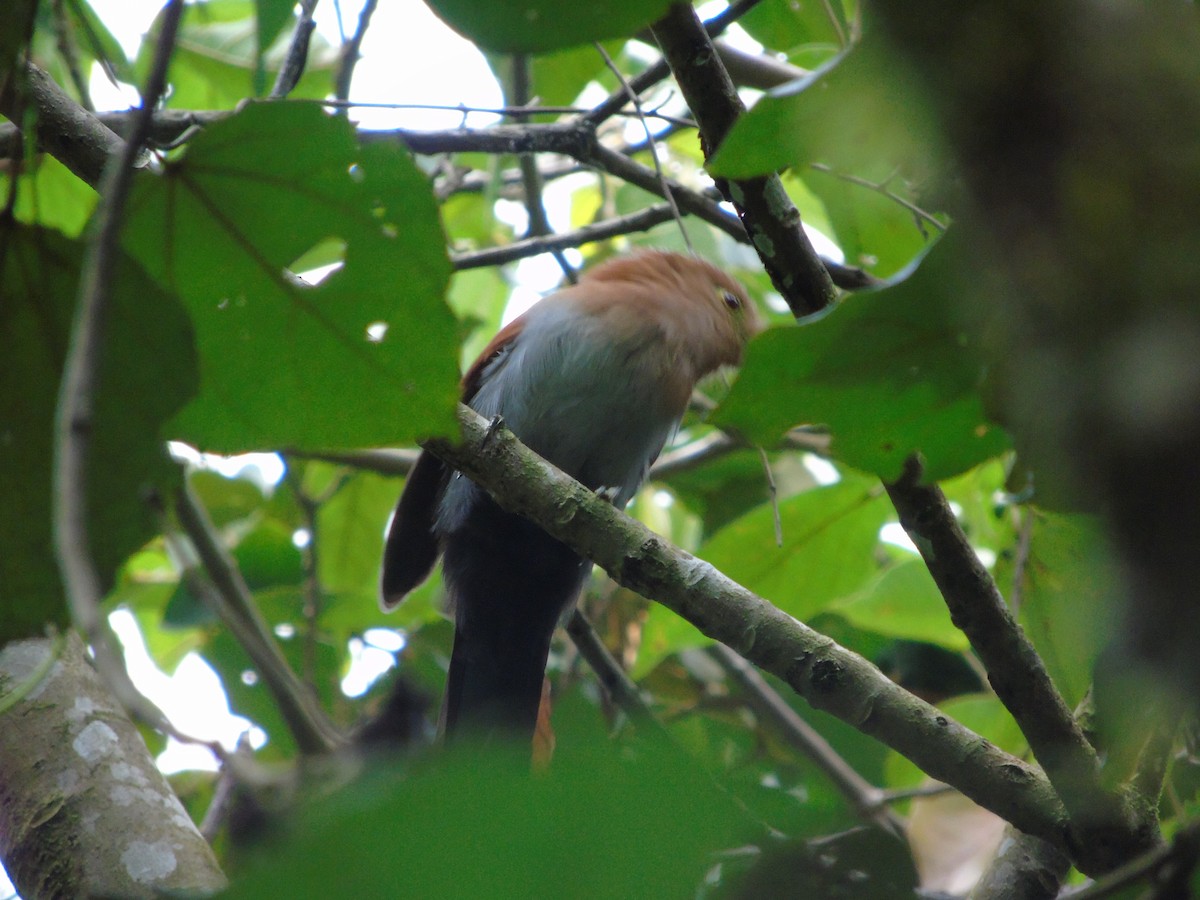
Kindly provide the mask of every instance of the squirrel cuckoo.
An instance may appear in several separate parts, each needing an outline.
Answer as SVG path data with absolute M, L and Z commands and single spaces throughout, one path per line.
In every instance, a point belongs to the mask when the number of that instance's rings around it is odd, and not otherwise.
M 498 333 L 463 378 L 463 401 L 485 417 L 498 416 L 531 449 L 593 490 L 604 490 L 620 508 L 629 501 L 681 419 L 697 381 L 725 365 L 739 365 L 746 340 L 762 327 L 757 312 L 738 283 L 708 262 L 672 253 L 647 252 L 602 263 L 576 283 L 542 300 Z M 383 608 L 391 609 L 427 578 L 439 555 L 456 628 L 441 723 L 448 739 L 461 732 L 529 739 L 536 726 L 549 647 L 555 626 L 580 591 L 592 565 L 529 521 L 501 509 L 486 492 L 424 451 L 409 475 L 386 537 L 381 582 Z

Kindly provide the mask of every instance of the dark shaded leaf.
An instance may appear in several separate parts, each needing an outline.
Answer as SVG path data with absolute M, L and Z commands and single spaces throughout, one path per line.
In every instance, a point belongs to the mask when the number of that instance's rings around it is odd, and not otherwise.
M 709 782 L 702 771 L 644 752 L 636 763 L 620 763 L 609 748 L 600 743 L 557 754 L 550 771 L 529 775 L 527 751 L 471 753 L 469 747 L 408 773 L 392 769 L 374 770 L 357 784 L 313 804 L 284 838 L 230 889 L 229 898 L 271 896 L 316 897 L 331 895 L 519 898 L 582 895 L 592 898 L 665 897 L 690 896 L 702 881 L 716 851 L 733 844 L 746 824 L 734 805 Z M 397 840 L 397 815 L 420 831 Z
M 952 304 L 957 292 L 956 245 L 948 238 L 933 248 L 912 275 L 887 288 L 851 297 L 821 319 L 798 327 L 772 329 L 751 342 L 744 367 L 728 398 L 713 417 L 716 424 L 736 429 L 768 447 L 793 426 L 807 424 L 827 425 L 833 434 L 832 453 L 842 461 L 891 481 L 897 478 L 907 457 L 920 452 L 929 481 L 954 476 L 1007 449 L 1008 436 L 985 416 L 980 391 L 986 365 L 957 321 Z
M 53 435 L 55 413 L 82 258 L 82 247 L 55 232 L 10 224 L 0 228 L 0 398 L 0 471 L 20 474 L 7 484 L 0 519 L 0 641 L 40 633 L 45 622 L 64 624 L 67 618 L 51 532 Z M 105 585 L 111 585 L 122 561 L 158 531 L 158 522 L 145 498 L 152 492 L 167 494 L 179 478 L 178 469 L 167 457 L 160 430 L 163 423 L 195 392 L 196 375 L 192 335 L 187 318 L 174 298 L 153 284 L 137 266 L 122 255 L 114 278 L 91 432 L 87 477 L 87 506 L 91 551 Z

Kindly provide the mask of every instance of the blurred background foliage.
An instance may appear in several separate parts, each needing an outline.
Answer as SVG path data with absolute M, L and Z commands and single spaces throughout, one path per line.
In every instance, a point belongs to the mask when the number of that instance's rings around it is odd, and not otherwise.
M 207 510 L 285 657 L 336 722 L 350 732 L 386 710 L 398 683 L 411 692 L 403 712 L 427 719 L 405 752 L 334 796 L 310 798 L 293 827 L 232 824 L 219 840 L 240 896 L 321 896 L 335 891 L 456 896 L 671 896 L 771 891 L 786 870 L 793 896 L 832 896 L 863 875 L 857 897 L 910 896 L 917 875 L 908 847 L 870 832 L 844 792 L 749 699 L 692 625 L 594 574 L 580 605 L 649 699 L 669 741 L 630 726 L 564 636 L 550 658 L 558 751 L 549 772 L 528 778 L 511 759 L 439 757 L 423 748 L 435 718 L 451 640 L 436 577 L 389 617 L 375 603 L 382 534 L 404 480 L 335 454 L 370 447 L 406 447 L 450 427 L 458 371 L 497 329 L 519 277 L 514 265 L 455 270 L 447 258 L 523 238 L 510 208 L 520 196 L 515 157 L 466 153 L 411 157 L 397 141 L 360 140 L 349 120 L 306 102 L 238 105 L 268 92 L 293 29 L 291 3 L 208 0 L 189 5 L 170 73 L 169 110 L 236 110 L 163 155 L 161 171 L 139 173 L 131 196 L 96 430 L 93 536 L 111 585 L 108 608 L 132 611 L 154 662 L 168 674 L 194 652 L 216 671 L 232 710 L 259 728 L 257 759 L 280 766 L 296 760 L 296 743 L 261 677 L 190 578 L 176 523 L 147 497 L 169 497 L 182 477 Z M 976 224 L 987 208 L 967 205 L 944 104 L 911 69 L 924 57 L 894 52 L 855 0 L 802 3 L 764 0 L 739 19 L 739 33 L 797 76 L 770 91 L 743 89 L 751 106 L 710 166 L 726 177 L 780 170 L 803 219 L 880 282 L 818 321 L 794 327 L 752 254 L 720 229 L 687 219 L 696 250 L 741 278 L 776 326 L 753 343 L 742 375 L 706 387 L 718 411 L 689 414 L 675 445 L 697 448 L 722 425 L 755 440 L 770 461 L 777 507 L 756 449 L 701 454 L 648 483 L 629 512 L 786 611 L 874 661 L 891 677 L 1018 756 L 1026 747 L 949 616 L 879 484 L 919 452 L 1072 706 L 1085 699 L 1096 658 L 1122 628 L 1116 561 L 1094 503 L 1040 502 L 1009 435 L 1017 434 L 1049 485 L 1073 468 L 1029 429 L 1056 412 L 1025 409 L 1031 374 L 1003 364 L 1014 320 L 981 328 L 971 305 L 991 276 L 970 270 L 978 230 L 940 237 L 956 216 Z M 34 155 L 0 177 L 12 216 L 0 223 L 0 471 L 19 472 L 0 511 L 0 638 L 18 638 L 67 619 L 50 543 L 50 425 L 93 191 L 49 155 Z M 510 85 L 511 50 L 533 51 L 531 94 L 545 105 L 591 103 L 621 86 L 588 41 L 600 39 L 628 79 L 647 69 L 654 55 L 636 35 L 664 4 L 610 3 L 556 12 L 559 5 L 438 0 L 436 12 L 483 47 L 502 85 Z M 101 64 L 125 82 L 142 80 L 155 33 L 128 59 L 85 0 L 37 5 L 30 55 L 78 96 L 77 70 Z M 809 708 L 777 682 L 782 697 L 867 781 L 885 791 L 910 791 L 924 780 L 914 766 L 849 727 Z M 658 198 L 608 175 L 544 156 L 544 170 L 571 174 L 566 199 L 574 227 L 640 210 Z M 897 799 L 928 884 L 958 890 L 973 870 L 938 872 L 935 799 Z M 708 183 L 693 128 L 653 119 L 659 161 L 672 178 L 697 189 Z M 1110 171 L 1077 172 L 1077 215 L 1114 215 L 1120 231 L 1136 230 L 1136 213 L 1111 210 Z M 331 94 L 339 50 L 317 38 L 292 101 Z M 682 249 L 677 225 L 583 246 L 577 262 L 648 246 Z M 1181 761 L 1163 802 L 1168 822 L 1195 806 L 1195 771 Z M 638 128 L 617 118 L 601 128 L 602 140 L 653 166 Z M 214 773 L 182 773 L 174 783 L 197 818 L 213 799 Z M 395 666 L 349 692 L 347 678 L 373 646 Z M 667 86 L 643 102 L 677 118 L 686 110 Z M 0 67 L 13 66 L 18 47 L 2 41 Z M 209 454 L 270 453 L 229 464 Z M 837 865 L 817 864 L 813 839 Z

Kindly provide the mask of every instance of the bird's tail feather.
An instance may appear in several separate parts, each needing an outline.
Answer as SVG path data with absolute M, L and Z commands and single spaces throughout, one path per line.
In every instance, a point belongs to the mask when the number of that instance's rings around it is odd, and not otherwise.
M 467 524 L 445 542 L 444 567 L 456 625 L 443 711 L 443 730 L 449 740 L 464 735 L 490 740 L 500 738 L 528 741 L 535 731 L 551 637 L 561 615 L 578 594 L 591 565 L 528 521 L 500 510 L 490 499 L 482 499 Z

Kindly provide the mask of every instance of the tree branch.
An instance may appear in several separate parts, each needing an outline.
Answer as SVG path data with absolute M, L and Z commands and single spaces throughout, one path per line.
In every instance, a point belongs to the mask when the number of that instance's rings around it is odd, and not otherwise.
M 572 231 L 529 238 L 502 246 L 452 255 L 452 263 L 457 270 L 462 270 L 501 265 L 521 259 L 604 240 L 618 236 L 647 231 L 673 219 L 674 213 L 667 204 L 659 204 L 625 215 L 597 222 Z
M 805 234 L 800 217 L 777 175 L 730 182 L 717 178 L 717 185 L 726 199 L 733 203 L 774 285 L 797 317 L 821 311 L 835 300 L 836 291 L 829 274 Z M 744 107 L 691 3 L 675 3 L 652 30 L 700 127 L 701 145 L 706 161 L 715 152 Z
M 969 895 L 969 900 L 1055 900 L 1070 868 L 1070 860 L 1057 848 L 1040 839 L 1020 832 L 1009 826 L 995 856 Z
M 179 521 L 216 589 L 215 594 L 201 590 L 199 595 L 213 606 L 213 611 L 245 650 L 274 698 L 300 750 L 308 755 L 326 753 L 344 744 L 343 739 L 309 689 L 291 669 L 254 604 L 251 594 L 236 565 L 218 539 L 208 515 L 192 492 L 186 486 L 176 494 L 176 511 Z
M 662 603 L 714 639 L 725 643 L 755 664 L 781 678 L 809 702 L 902 753 L 935 778 L 948 783 L 1026 831 L 1061 845 L 1066 818 L 1059 801 L 1041 771 L 1003 752 L 887 679 L 869 662 L 809 628 L 725 577 L 711 566 L 679 550 L 528 450 L 505 428 L 492 428 L 474 412 L 460 405 L 461 445 L 442 439 L 428 440 L 425 448 L 485 487 L 504 508 L 532 519 L 552 535 L 602 567 L 617 583 Z
M 1074 826 L 1082 831 L 1095 828 L 1112 829 L 1138 844 L 1137 826 L 1122 797 L 1107 790 L 1101 782 L 1098 756 L 1051 680 L 1039 655 L 1012 616 L 994 582 L 963 533 L 946 498 L 937 485 L 922 485 L 920 463 L 910 458 L 899 481 L 885 486 L 900 517 L 900 522 L 922 556 L 949 609 L 953 623 L 964 632 L 984 666 L 996 694 L 1012 714 L 1070 814 Z
M 636 725 L 649 728 L 666 735 L 666 729 L 654 714 L 644 695 L 609 651 L 586 616 L 576 607 L 566 622 L 566 630 L 580 654 L 589 664 L 601 685 L 619 708 L 623 710 Z
M 56 158 L 85 183 L 97 187 L 107 162 L 119 157 L 123 146 L 121 138 L 95 116 L 76 102 L 42 69 L 28 63 L 24 70 L 24 81 L 14 75 L 0 91 L 0 112 L 12 122 L 0 125 L 0 156 L 10 159 L 19 159 L 23 151 L 21 134 L 16 123 L 24 122 L 24 103 L 29 100 L 36 112 L 34 127 L 37 144 Z M 126 120 L 133 120 L 134 114 L 125 114 Z
M 226 884 L 212 851 L 156 766 L 138 729 L 114 701 L 113 693 L 94 667 L 81 640 L 73 632 L 67 635 L 63 652 L 40 681 L 37 692 L 5 712 L 0 729 L 0 855 L 13 882 L 25 897 L 104 897 L 145 898 L 216 893 Z M 50 638 L 13 641 L 0 648 L 0 693 L 31 676 L 52 650 Z
M 350 39 L 344 42 L 341 50 L 338 69 L 335 78 L 335 98 L 348 101 L 354 70 L 361 56 L 361 47 L 372 17 L 378 5 L 378 0 L 366 0 L 360 12 L 356 28 Z
M 311 37 L 315 27 L 313 15 L 318 0 L 299 0 L 300 15 L 286 56 L 281 66 L 269 96 L 273 100 L 285 99 L 296 86 L 303 75 L 306 66 Z
M 523 197 L 528 216 L 527 239 L 541 238 L 552 234 L 543 199 L 543 181 L 536 155 L 526 153 L 518 156 L 518 164 L 521 174 Z M 531 92 L 532 70 L 528 54 L 520 53 L 511 57 L 511 80 L 512 100 L 519 106 L 527 105 L 532 99 Z M 576 283 L 577 275 L 560 247 L 553 247 L 548 250 L 556 261 L 568 283 Z M 518 113 L 512 116 L 515 122 L 523 124 L 528 120 L 528 114 Z

